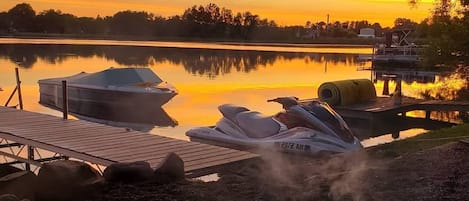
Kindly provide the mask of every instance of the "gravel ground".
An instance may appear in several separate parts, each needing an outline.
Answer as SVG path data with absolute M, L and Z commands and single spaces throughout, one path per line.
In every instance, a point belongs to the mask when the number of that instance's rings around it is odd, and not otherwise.
M 171 200 L 200 201 L 220 200 L 227 201 L 252 200 L 267 201 L 286 200 L 290 201 L 297 200 L 411 200 L 469 200 L 469 194 L 469 162 L 468 158 L 469 144 L 456 142 L 416 153 L 400 156 L 396 158 L 376 159 L 363 152 L 325 157 L 320 159 L 304 158 L 281 155 L 266 155 L 262 162 L 246 164 L 232 169 L 220 174 L 220 180 L 213 182 L 205 182 L 189 180 L 167 185 L 162 185 L 149 183 L 136 185 L 130 185 L 114 184 L 106 186 L 102 194 L 95 198 L 96 201 L 112 200 L 121 201 L 156 201 Z

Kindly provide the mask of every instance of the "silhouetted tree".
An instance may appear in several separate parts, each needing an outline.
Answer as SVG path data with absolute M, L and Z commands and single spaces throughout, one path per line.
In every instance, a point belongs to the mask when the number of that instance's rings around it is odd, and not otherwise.
M 65 31 L 65 20 L 64 20 L 60 10 L 55 11 L 57 10 L 49 9 L 51 10 L 46 10 L 37 15 L 36 20 L 36 25 L 38 30 L 45 33 L 64 33 Z
M 384 36 L 384 32 L 383 29 L 379 23 L 375 23 L 371 25 L 371 29 L 372 27 L 375 31 L 375 35 L 378 37 L 380 37 Z
M 429 30 L 429 19 L 427 18 L 428 19 L 424 19 L 421 23 L 417 24 L 415 31 L 415 36 L 419 38 L 427 38 Z
M 9 16 L 7 12 L 0 12 L 0 33 L 8 33 L 10 28 L 10 23 Z
M 460 16 L 451 16 L 451 11 L 453 2 L 449 0 L 438 0 L 432 14 L 431 19 L 421 23 L 420 28 L 422 33 L 425 29 L 427 31 L 428 43 L 429 45 L 425 52 L 425 61 L 424 65 L 429 66 L 443 66 L 454 67 L 460 65 L 469 65 L 469 36 L 469 13 L 468 8 L 469 4 L 469 0 L 460 0 L 461 7 Z
M 26 3 L 20 3 L 22 4 L 18 4 L 14 7 L 8 11 L 9 19 L 10 19 L 11 27 L 12 28 L 16 31 L 23 32 L 29 32 L 34 30 L 34 22 L 36 13 L 30 5 Z
M 404 18 L 396 18 L 394 22 L 394 29 L 410 29 L 415 30 L 418 24 L 410 19 Z
M 114 34 L 127 35 L 137 35 L 135 36 L 149 35 L 152 33 L 150 28 L 151 22 L 153 19 L 153 14 L 148 13 L 143 11 L 139 12 L 127 10 L 128 11 L 122 11 L 115 14 L 110 20 L 110 32 Z

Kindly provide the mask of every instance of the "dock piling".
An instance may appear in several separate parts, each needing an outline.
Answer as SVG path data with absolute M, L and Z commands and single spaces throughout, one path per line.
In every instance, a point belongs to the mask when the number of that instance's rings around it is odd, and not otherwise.
M 27 148 L 27 159 L 33 161 L 35 157 L 34 156 L 34 147 L 28 145 Z M 25 169 L 29 171 L 31 170 L 30 164 L 29 163 L 25 163 Z
M 63 99 L 62 103 L 63 119 L 66 120 L 68 119 L 68 105 L 67 88 L 67 82 L 66 80 L 62 80 L 62 95 Z
M 21 110 L 23 110 L 23 102 L 22 98 L 21 87 L 20 88 L 21 83 L 19 75 L 19 70 L 17 66 L 15 69 L 16 80 L 17 84 L 16 88 L 18 92 L 19 105 Z

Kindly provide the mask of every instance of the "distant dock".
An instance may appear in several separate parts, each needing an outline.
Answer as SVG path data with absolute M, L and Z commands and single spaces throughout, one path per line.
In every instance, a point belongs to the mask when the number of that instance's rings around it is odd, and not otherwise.
M 147 161 L 155 169 L 168 153 L 173 152 L 179 155 L 184 162 L 185 170 L 188 177 L 194 177 L 217 172 L 222 167 L 235 163 L 255 158 L 259 155 L 246 152 L 193 142 L 184 141 L 156 135 L 79 120 L 65 120 L 58 117 L 4 107 L 0 107 L 0 155 L 12 159 L 8 164 L 25 163 L 28 170 L 31 165 L 38 166 L 47 161 L 73 158 L 94 164 L 98 168 L 119 162 Z M 38 149 L 56 153 L 51 157 L 45 158 L 40 155 Z M 12 147 L 17 147 L 19 151 L 15 151 Z M 26 154 L 22 153 L 22 149 L 26 151 Z
M 469 102 L 463 101 L 453 101 L 431 100 L 424 100 L 407 97 L 402 97 L 398 104 L 393 97 L 378 97 L 376 100 L 349 105 L 332 106 L 336 112 L 338 112 L 343 118 L 351 118 L 371 120 L 401 115 L 405 115 L 407 112 L 419 110 L 426 112 L 426 118 L 430 118 L 430 113 L 434 111 L 469 111 Z M 306 103 L 315 99 L 305 99 L 300 102 Z
M 469 102 L 465 101 L 453 101 L 431 100 L 424 100 L 407 97 L 402 97 L 399 104 L 393 97 L 379 97 L 374 100 L 351 105 L 339 106 L 332 106 L 334 110 L 340 114 L 350 125 L 355 125 L 360 130 L 357 134 L 364 138 L 375 137 L 388 132 L 391 132 L 394 138 L 399 137 L 399 128 L 403 127 L 408 128 L 412 128 L 412 124 L 417 124 L 422 125 L 423 121 L 431 122 L 436 125 L 448 125 L 450 123 L 431 120 L 431 112 L 438 112 L 452 111 L 465 112 L 469 111 Z M 405 114 L 412 111 L 425 111 L 425 118 L 419 118 L 407 117 Z M 301 101 L 303 104 L 317 99 L 307 99 Z

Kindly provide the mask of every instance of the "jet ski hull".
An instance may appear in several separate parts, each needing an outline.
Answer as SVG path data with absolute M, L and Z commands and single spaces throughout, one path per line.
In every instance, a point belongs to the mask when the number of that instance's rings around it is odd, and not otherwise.
M 266 151 L 275 151 L 298 154 L 313 155 L 319 155 L 327 153 L 338 153 L 352 151 L 361 149 L 362 146 L 359 140 L 355 138 L 352 143 L 347 143 L 339 142 L 318 131 L 307 128 L 299 127 L 288 130 L 270 137 L 260 139 L 242 138 L 231 136 L 213 127 L 199 127 L 187 131 L 186 134 L 190 139 L 192 141 L 241 150 L 246 150 L 254 152 L 262 153 Z

